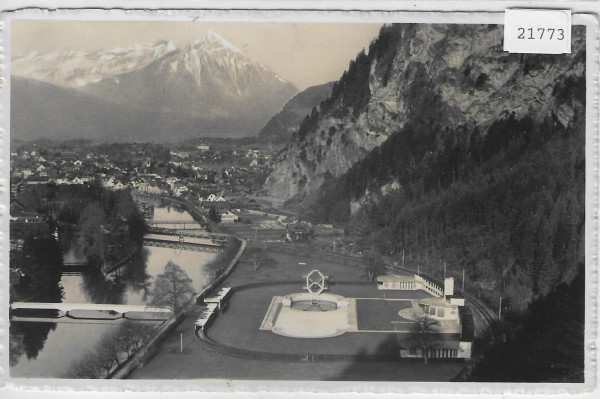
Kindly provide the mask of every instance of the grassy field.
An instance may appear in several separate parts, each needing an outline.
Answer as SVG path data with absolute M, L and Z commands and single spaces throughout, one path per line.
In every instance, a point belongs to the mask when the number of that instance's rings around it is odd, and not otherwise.
M 226 311 L 218 317 L 208 331 L 210 338 L 227 345 L 264 352 L 283 353 L 359 354 L 385 354 L 399 351 L 398 335 L 392 332 L 368 333 L 347 333 L 334 338 L 311 339 L 289 338 L 258 329 L 273 296 L 301 292 L 304 281 L 302 276 L 315 268 L 330 276 L 330 293 L 357 298 L 389 298 L 399 293 L 378 291 L 375 284 L 356 284 L 368 281 L 361 269 L 331 262 L 270 251 L 268 255 L 272 260 L 271 266 L 259 268 L 256 272 L 250 259 L 242 259 L 222 286 L 238 286 L 253 283 L 280 281 L 287 283 L 242 289 L 235 292 Z M 459 361 L 432 361 L 426 366 L 421 361 L 404 359 L 392 362 L 362 362 L 346 361 L 324 362 L 290 362 L 259 360 L 233 357 L 208 350 L 193 333 L 194 316 L 190 316 L 167 339 L 160 352 L 142 368 L 137 369 L 130 378 L 214 378 L 276 380 L 340 380 L 409 381 L 449 381 L 466 365 Z M 365 323 L 379 325 L 379 318 L 367 318 Z M 386 316 L 382 316 L 381 320 L 393 316 L 394 309 L 390 308 Z M 411 291 L 410 296 L 418 297 L 427 294 Z M 378 309 L 364 308 L 367 313 L 375 313 Z M 410 306 L 409 301 L 395 301 L 404 305 Z M 179 348 L 183 338 L 183 351 Z M 363 301 L 387 303 L 383 301 Z

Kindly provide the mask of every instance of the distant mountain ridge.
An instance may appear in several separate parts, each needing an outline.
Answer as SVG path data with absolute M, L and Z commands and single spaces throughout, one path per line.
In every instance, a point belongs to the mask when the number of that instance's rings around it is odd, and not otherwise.
M 16 114 L 45 116 L 43 120 L 26 122 L 18 117 L 10 130 L 21 138 L 33 138 L 52 133 L 62 137 L 61 123 L 67 126 L 83 119 L 94 126 L 80 126 L 81 134 L 91 134 L 96 140 L 111 137 L 132 140 L 144 140 L 151 137 L 162 141 L 193 137 L 197 135 L 239 137 L 256 135 L 269 119 L 283 107 L 298 91 L 295 86 L 260 64 L 252 61 L 241 51 L 214 32 L 209 32 L 201 40 L 177 50 L 171 42 L 163 41 L 150 45 L 140 45 L 129 48 L 90 53 L 70 51 L 43 55 L 32 53 L 14 59 L 13 77 L 33 79 L 57 86 L 54 90 L 45 85 L 30 83 L 24 85 L 25 79 L 15 79 L 11 89 L 16 98 L 43 98 L 49 91 L 60 92 L 60 98 L 67 103 L 82 101 L 76 108 L 87 115 L 84 119 L 53 101 L 46 104 L 38 102 L 34 113 L 28 102 L 19 103 L 19 109 L 12 109 Z M 123 107 L 129 116 L 117 109 L 114 115 L 105 112 L 109 107 L 96 105 L 103 102 Z M 60 110 L 61 118 L 47 118 Z M 72 64 L 82 61 L 82 68 L 75 68 Z M 114 132 L 129 132 L 125 136 Z M 21 94 L 19 90 L 31 90 Z
M 32 79 L 11 77 L 11 139 L 17 138 L 25 140 L 40 139 L 64 140 L 75 139 L 88 139 L 98 142 L 161 142 L 194 137 L 213 131 L 220 131 L 223 126 L 241 131 L 245 129 L 243 122 L 236 126 L 231 121 L 218 119 L 208 120 L 200 118 L 188 117 L 173 113 L 142 110 L 114 103 L 82 91 L 58 86 Z
M 329 82 L 324 84 L 310 87 L 299 93 L 286 103 L 282 110 L 271 118 L 267 124 L 261 130 L 258 135 L 258 140 L 276 143 L 285 143 L 292 139 L 293 132 L 297 131 L 300 124 L 305 117 L 310 114 L 313 108 L 317 106 L 330 95 L 334 82 Z
M 154 43 L 144 43 L 126 48 L 115 48 L 108 50 L 103 50 L 87 52 L 72 50 L 56 51 L 45 54 L 30 52 L 18 55 L 11 61 L 11 75 L 34 79 L 64 87 L 75 88 L 98 82 L 106 78 L 125 73 L 141 68 L 170 52 L 176 49 L 175 45 L 169 41 L 162 40 Z

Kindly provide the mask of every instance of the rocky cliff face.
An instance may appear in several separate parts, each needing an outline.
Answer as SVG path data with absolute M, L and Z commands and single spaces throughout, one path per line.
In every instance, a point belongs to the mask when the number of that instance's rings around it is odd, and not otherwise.
M 468 25 L 403 25 L 383 26 L 378 38 L 373 41 L 367 55 L 360 54 L 335 86 L 329 99 L 325 100 L 317 112 L 307 118 L 287 148 L 276 158 L 273 171 L 264 185 L 271 196 L 298 204 L 310 198 L 327 180 L 344 174 L 351 166 L 408 124 L 421 125 L 435 119 L 438 126 L 443 126 L 453 129 L 459 126 L 477 127 L 483 132 L 496 121 L 513 113 L 517 119 L 528 116 L 537 122 L 550 116 L 566 128 L 573 121 L 574 110 L 571 104 L 557 101 L 555 92 L 566 85 L 575 77 L 584 75 L 585 61 L 585 43 L 583 31 L 574 31 L 571 55 L 527 55 L 506 53 L 502 49 L 502 28 L 498 26 Z

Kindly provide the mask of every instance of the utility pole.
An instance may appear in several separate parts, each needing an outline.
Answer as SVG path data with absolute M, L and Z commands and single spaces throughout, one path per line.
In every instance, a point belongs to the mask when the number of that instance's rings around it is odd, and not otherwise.
M 180 353 L 184 352 L 183 351 L 183 335 L 181 332 L 180 337 Z
M 333 239 L 333 253 L 337 252 L 336 251 L 336 238 L 334 234 Z
M 501 315 L 502 303 L 502 297 L 499 298 L 499 303 L 498 318 L 501 319 Z
M 403 248 L 402 253 L 402 268 L 404 268 L 405 264 L 405 251 Z
M 461 291 L 464 292 L 465 275 L 465 270 L 463 268 L 462 273 L 462 286 Z
M 444 266 L 444 280 L 446 277 L 446 264 L 445 260 L 443 264 Z

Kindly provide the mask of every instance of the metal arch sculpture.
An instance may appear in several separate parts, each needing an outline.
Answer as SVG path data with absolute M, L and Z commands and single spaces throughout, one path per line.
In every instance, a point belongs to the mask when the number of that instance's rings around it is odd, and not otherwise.
M 302 287 L 311 294 L 320 295 L 323 291 L 327 289 L 326 282 L 328 276 L 326 276 L 316 269 L 314 269 L 305 276 L 306 280 L 306 287 Z

